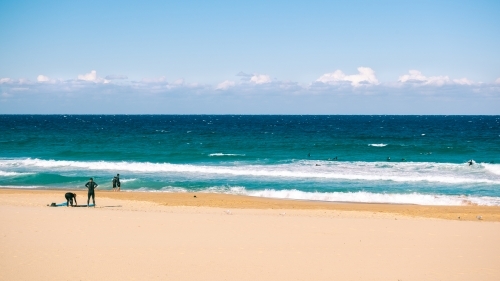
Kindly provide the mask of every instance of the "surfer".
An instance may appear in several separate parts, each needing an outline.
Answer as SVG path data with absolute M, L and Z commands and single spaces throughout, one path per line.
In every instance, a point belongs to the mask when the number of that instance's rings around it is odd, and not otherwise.
M 469 166 L 472 166 L 473 164 L 473 160 L 472 159 L 468 161 Z
M 65 195 L 65 197 L 67 201 L 67 205 L 69 208 L 69 205 L 73 206 L 73 199 L 75 202 L 75 207 L 77 204 L 76 196 L 78 196 L 74 193 L 68 192 Z
M 88 188 L 88 192 L 87 207 L 89 207 L 89 203 L 90 197 L 92 197 L 94 208 L 95 206 L 95 193 L 94 191 L 96 187 L 97 189 L 98 184 L 93 181 L 93 178 L 90 178 L 89 182 L 87 182 L 85 186 Z
M 113 186 L 113 191 L 120 191 L 120 186 L 121 186 L 119 178 L 119 174 L 116 174 L 118 175 L 114 177 L 112 182 Z M 117 188 L 119 189 L 116 189 Z

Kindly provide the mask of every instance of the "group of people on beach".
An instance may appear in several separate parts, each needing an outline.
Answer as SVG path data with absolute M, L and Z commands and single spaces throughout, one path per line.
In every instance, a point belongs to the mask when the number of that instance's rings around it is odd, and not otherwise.
M 87 207 L 90 207 L 89 203 L 90 199 L 91 197 L 93 202 L 93 207 L 95 207 L 95 190 L 98 186 L 98 184 L 92 180 L 94 178 L 90 178 L 88 182 L 84 185 L 86 186 L 88 190 Z M 67 205 L 69 208 L 69 205 L 73 206 L 73 201 L 75 202 L 75 206 L 77 206 L 76 193 L 68 192 L 65 194 L 65 198 L 67 201 Z M 119 177 L 119 173 L 113 179 L 112 181 L 113 191 L 120 191 L 121 185 Z

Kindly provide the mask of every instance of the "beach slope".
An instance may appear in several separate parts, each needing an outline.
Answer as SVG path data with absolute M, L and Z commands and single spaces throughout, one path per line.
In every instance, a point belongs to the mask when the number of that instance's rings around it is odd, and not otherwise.
M 0 280 L 194 280 L 500 280 L 500 239 L 500 222 L 468 221 L 425 218 L 389 212 L 327 208 L 324 204 L 316 204 L 314 208 L 293 201 L 276 199 L 270 208 L 238 207 L 237 200 L 215 207 L 208 203 L 194 206 L 144 200 L 136 200 L 142 195 L 115 195 L 109 192 L 98 192 L 96 208 L 46 207 L 48 203 L 62 201 L 64 191 L 37 191 L 1 190 L 0 196 Z M 81 190 L 77 199 L 80 204 L 87 202 Z M 235 197 L 216 197 L 220 200 L 230 200 Z M 204 193 L 194 199 L 203 199 Z

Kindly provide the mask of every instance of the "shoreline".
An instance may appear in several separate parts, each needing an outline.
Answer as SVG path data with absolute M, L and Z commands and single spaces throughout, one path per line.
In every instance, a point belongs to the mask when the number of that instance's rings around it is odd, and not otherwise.
M 406 204 L 376 203 L 337 202 L 271 198 L 215 193 L 198 193 L 194 192 L 184 193 L 152 192 L 129 191 L 113 192 L 109 190 L 100 190 L 96 189 L 96 202 L 99 206 L 99 198 L 118 200 L 150 202 L 161 206 L 178 207 L 202 207 L 232 209 L 268 209 L 291 210 L 319 210 L 342 211 L 378 214 L 391 214 L 403 216 L 451 220 L 500 222 L 500 206 L 480 206 L 474 205 L 452 206 L 437 206 Z M 53 198 L 48 204 L 54 202 L 59 203 L 64 201 L 64 193 L 70 191 L 76 193 L 81 202 L 86 203 L 86 191 L 79 189 L 28 189 L 0 188 L 0 196 L 17 194 L 29 197 L 37 197 L 41 196 Z

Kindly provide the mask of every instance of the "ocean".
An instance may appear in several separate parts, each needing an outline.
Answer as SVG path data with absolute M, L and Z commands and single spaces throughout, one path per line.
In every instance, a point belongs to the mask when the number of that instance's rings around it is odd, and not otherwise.
M 101 189 L 112 189 L 112 178 L 119 172 L 123 191 L 164 192 L 205 192 L 235 194 L 277 198 L 347 202 L 399 203 L 427 205 L 500 205 L 500 116 L 357 116 L 226 115 L 0 115 L 0 187 L 43 189 L 86 189 L 84 185 L 92 176 Z

